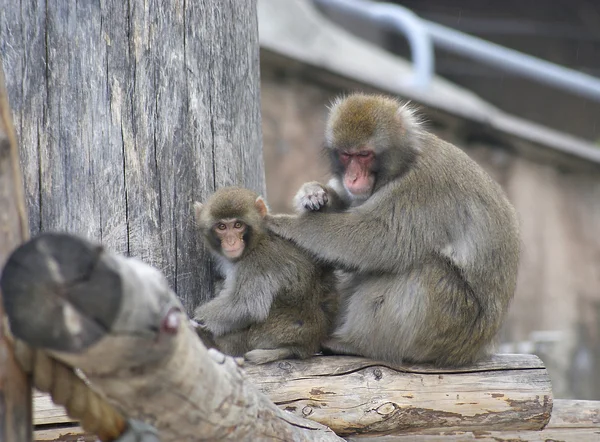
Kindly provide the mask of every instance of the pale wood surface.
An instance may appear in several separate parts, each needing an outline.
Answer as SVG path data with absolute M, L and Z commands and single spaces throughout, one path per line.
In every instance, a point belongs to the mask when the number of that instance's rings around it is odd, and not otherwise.
M 420 435 L 413 433 L 407 435 L 383 436 L 365 434 L 361 436 L 348 436 L 346 440 L 355 442 L 370 441 L 390 442 L 397 441 L 401 442 L 414 440 L 418 441 L 470 441 L 492 442 L 513 441 L 545 441 L 550 440 L 570 442 L 594 442 L 600 440 L 600 401 L 563 400 L 559 399 L 554 401 L 551 420 L 543 431 L 485 431 L 471 432 L 459 431 L 434 434 Z M 44 424 L 48 425 L 53 423 L 50 415 L 57 415 L 56 422 L 61 423 L 70 420 L 61 415 L 61 410 L 47 401 L 41 393 L 36 393 L 34 398 L 35 421 L 37 426 Z M 64 434 L 82 435 L 81 429 L 75 429 L 70 427 L 50 430 L 36 430 L 36 441 L 55 441 L 68 439 L 59 439 L 59 435 Z
M 23 147 L 21 158 L 29 217 L 32 233 L 58 230 L 81 234 L 116 251 L 136 256 L 161 269 L 189 312 L 200 301 L 208 298 L 212 291 L 208 257 L 194 227 L 191 206 L 194 200 L 203 200 L 218 187 L 237 183 L 264 193 L 264 179 L 260 120 L 259 69 L 256 0 L 90 1 L 79 2 L 1 0 L 0 50 L 5 58 L 7 84 L 17 131 Z
M 35 426 L 72 423 L 76 423 L 76 420 L 67 415 L 64 407 L 55 405 L 49 395 L 36 389 L 33 394 L 33 422 Z
M 42 349 L 69 366 L 80 368 L 92 386 L 131 418 L 142 420 L 158 429 L 162 442 L 190 441 L 199 439 L 249 441 L 259 440 L 314 441 L 341 441 L 331 430 L 319 424 L 282 411 L 244 377 L 233 359 L 214 351 L 208 352 L 189 323 L 181 304 L 160 272 L 138 260 L 106 252 L 99 246 L 69 235 L 44 234 L 18 248 L 8 261 L 2 279 L 6 299 L 16 304 L 8 312 L 13 333 L 28 344 Z
M 346 437 L 348 442 L 399 442 L 410 441 L 423 442 L 427 441 L 438 442 L 472 441 L 485 442 L 535 442 L 550 441 L 573 442 L 597 442 L 600 438 L 600 420 L 586 419 L 585 415 L 589 414 L 597 416 L 600 412 L 600 402 L 589 400 L 587 406 L 582 406 L 581 401 L 561 400 L 556 400 L 552 418 L 547 428 L 541 431 L 499 431 L 463 432 L 445 432 L 441 434 L 416 434 L 387 436 L 367 435 Z M 83 442 L 94 441 L 93 437 L 84 435 L 79 427 L 70 427 L 41 430 L 35 430 L 35 440 L 41 442 Z M 568 426 L 564 427 L 559 424 L 554 427 L 553 422 L 562 422 L 565 418 L 562 414 L 563 409 L 575 409 L 583 411 L 584 415 L 579 417 L 567 412 L 568 419 L 573 419 Z
M 28 230 L 21 174 L 18 164 L 19 151 L 12 121 L 12 117 L 5 86 L 2 62 L 0 57 L 0 269 L 2 268 L 12 250 L 28 237 Z M 3 327 L 4 317 L 3 296 L 0 290 L 0 442 L 28 442 L 32 439 L 31 420 L 31 389 L 27 378 L 14 359 L 12 347 Z
M 457 370 L 448 370 L 425 367 L 407 366 L 396 367 L 352 357 L 318 357 L 305 361 L 287 361 L 260 366 L 247 367 L 246 372 L 250 379 L 277 404 L 287 411 L 322 423 L 341 435 L 395 431 L 475 430 L 510 429 L 541 429 L 549 420 L 552 407 L 552 394 L 550 381 L 546 371 L 537 357 L 516 355 L 498 355 L 491 362 Z
M 594 428 L 600 432 L 600 401 L 572 400 L 564 400 L 556 399 L 554 402 L 553 412 L 548 427 L 557 429 L 564 428 L 581 428 L 585 427 Z
M 504 431 L 500 432 L 496 431 L 469 432 L 455 432 L 432 435 L 415 434 L 402 436 L 372 436 L 352 437 L 345 439 L 349 442 L 598 442 L 600 439 L 600 429 L 578 429 L 574 430 L 554 429 L 546 429 L 541 431 Z
M 355 357 L 316 357 L 305 361 L 287 360 L 261 366 L 245 366 L 247 378 L 282 409 L 296 415 L 322 423 L 343 436 L 357 433 L 462 431 L 521 430 L 539 430 L 548 423 L 552 409 L 552 396 L 549 378 L 539 358 L 531 355 L 496 355 L 489 360 L 476 365 L 455 370 L 447 370 L 423 366 L 393 366 Z M 64 421 L 54 406 L 39 393 L 35 399 L 35 424 Z M 576 414 L 583 413 L 590 418 L 598 404 L 594 402 L 571 407 L 569 413 L 562 411 L 562 415 L 576 421 Z

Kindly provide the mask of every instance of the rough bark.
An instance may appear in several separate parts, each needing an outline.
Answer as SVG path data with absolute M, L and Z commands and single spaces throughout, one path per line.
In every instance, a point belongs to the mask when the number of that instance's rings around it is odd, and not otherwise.
M 22 181 L 18 161 L 18 149 L 9 105 L 5 87 L 3 69 L 0 57 L 0 269 L 4 265 L 11 251 L 28 237 L 28 230 Z M 5 334 L 5 329 L 0 322 L 0 440 L 7 442 L 26 442 L 32 439 L 32 420 L 31 389 L 28 379 L 15 360 L 11 343 Z M 4 321 L 3 296 L 0 289 L 0 321 Z
M 489 360 L 461 369 L 440 369 L 424 366 L 394 366 L 357 357 L 316 357 L 305 361 L 287 360 L 261 366 L 245 366 L 247 378 L 282 409 L 298 416 L 322 423 L 340 435 L 347 436 L 360 434 L 373 435 L 380 433 L 407 434 L 461 431 L 506 431 L 539 430 L 545 427 L 550 419 L 553 407 L 550 379 L 540 359 L 532 355 L 496 355 Z M 38 395 L 35 400 L 36 420 L 37 425 L 73 421 L 56 412 L 56 408 L 43 396 Z M 600 404 L 594 403 L 588 407 L 575 405 L 569 414 L 562 412 L 563 420 L 576 421 L 576 415 L 585 422 L 592 419 Z
M 203 199 L 221 185 L 238 184 L 264 192 L 260 119 L 256 0 L 176 0 L 167 2 L 158 0 L 106 0 L 74 2 L 32 0 L 25 2 L 0 0 L 0 54 L 4 55 L 8 89 L 23 150 L 21 158 L 32 234 L 57 230 L 78 233 L 107 245 L 109 249 L 139 257 L 163 271 L 188 311 L 211 293 L 209 260 L 194 229 L 190 206 L 194 199 Z
M 248 377 L 277 404 L 285 410 L 321 423 L 343 436 L 355 434 L 430 432 L 443 431 L 540 430 L 548 423 L 552 410 L 552 392 L 550 378 L 541 360 L 534 355 L 497 355 L 486 361 L 470 366 L 457 369 L 440 369 L 424 366 L 396 366 L 354 357 L 318 357 L 305 361 L 284 361 L 263 366 L 251 366 L 246 369 Z
M 80 368 L 93 386 L 130 417 L 142 420 L 156 427 L 163 441 L 226 440 L 246 441 L 263 440 L 307 441 L 341 441 L 331 430 L 315 422 L 308 421 L 281 410 L 247 381 L 233 359 L 214 351 L 208 353 L 188 321 L 181 304 L 159 271 L 137 260 L 105 252 L 101 247 L 69 235 L 46 234 L 38 237 L 17 249 L 6 264 L 0 284 L 6 296 L 6 309 L 14 335 L 33 347 L 44 349 L 55 358 L 71 366 Z
M 347 442 L 442 442 L 538 442 L 543 441 L 552 442 L 594 442 L 600 440 L 600 402 L 596 401 L 564 400 L 559 399 L 554 401 L 551 420 L 542 431 L 517 431 L 513 430 L 497 431 L 486 430 L 478 431 L 445 431 L 441 433 L 416 434 L 392 436 L 379 436 L 367 435 L 348 437 Z

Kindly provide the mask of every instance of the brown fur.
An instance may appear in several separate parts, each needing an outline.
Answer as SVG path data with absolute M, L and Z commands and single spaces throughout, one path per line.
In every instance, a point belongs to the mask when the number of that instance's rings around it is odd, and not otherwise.
M 202 324 L 200 335 L 208 345 L 213 345 L 226 354 L 244 357 L 251 362 L 262 363 L 289 357 L 306 358 L 319 351 L 321 343 L 331 328 L 332 316 L 330 298 L 334 289 L 332 270 L 315 262 L 310 255 L 293 244 L 265 229 L 263 218 L 266 214 L 266 206 L 260 197 L 250 190 L 238 188 L 225 188 L 216 192 L 205 205 L 195 204 L 196 221 L 209 247 L 217 259 L 220 272 L 224 278 L 216 297 L 196 309 L 195 319 Z M 247 224 L 249 230 L 245 249 L 241 257 L 232 262 L 222 255 L 212 227 L 222 219 L 238 219 Z

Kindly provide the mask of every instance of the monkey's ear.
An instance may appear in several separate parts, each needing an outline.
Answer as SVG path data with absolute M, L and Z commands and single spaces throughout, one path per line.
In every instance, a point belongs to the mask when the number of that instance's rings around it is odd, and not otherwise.
M 194 213 L 196 220 L 199 220 L 200 218 L 203 207 L 203 204 L 199 202 L 195 202 L 194 201 L 193 206 Z
M 261 217 L 264 217 L 268 214 L 269 210 L 263 198 L 259 196 L 256 200 L 255 202 L 255 206 L 258 212 Z

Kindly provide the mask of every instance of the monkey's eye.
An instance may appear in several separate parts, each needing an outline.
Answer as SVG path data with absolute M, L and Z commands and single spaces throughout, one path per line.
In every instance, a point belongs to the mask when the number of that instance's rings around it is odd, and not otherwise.
M 357 156 L 365 158 L 371 156 L 372 153 L 369 151 L 362 151 L 358 153 L 357 152 Z
M 226 225 L 223 223 L 218 223 L 217 225 L 217 229 L 222 231 L 226 229 Z
M 238 221 L 236 221 L 234 225 L 234 228 L 239 229 L 243 228 L 242 227 L 242 223 Z

